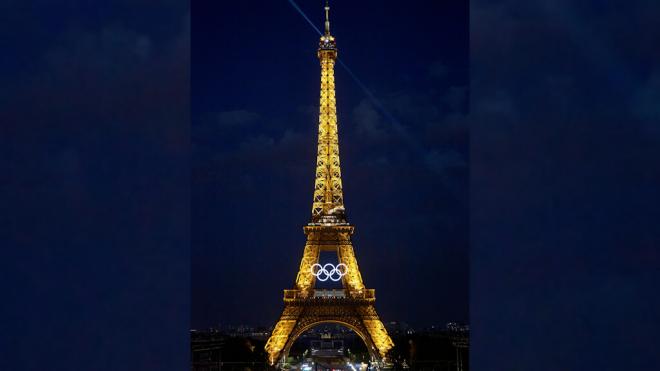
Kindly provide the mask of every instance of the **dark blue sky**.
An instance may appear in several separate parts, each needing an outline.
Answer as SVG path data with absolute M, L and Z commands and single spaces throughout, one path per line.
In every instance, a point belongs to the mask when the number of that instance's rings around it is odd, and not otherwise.
M 365 284 L 377 290 L 377 307 L 384 321 L 404 321 L 417 326 L 468 320 L 468 133 L 466 122 L 468 91 L 468 8 L 466 2 L 422 2 L 413 7 L 400 7 L 396 2 L 368 1 L 353 2 L 337 1 L 331 3 L 331 30 L 337 40 L 340 58 L 380 102 L 374 104 L 344 68 L 336 66 L 336 87 L 345 201 L 349 219 L 356 227 L 354 246 Z M 261 3 L 197 1 L 193 17 L 192 92 L 193 111 L 192 254 L 192 327 L 205 328 L 219 323 L 272 325 L 282 309 L 282 289 L 292 288 L 306 240 L 301 227 L 310 220 L 314 178 L 320 73 L 316 51 L 319 35 L 287 1 L 270 1 Z M 323 1 L 300 1 L 298 5 L 318 27 L 323 27 Z M 378 108 L 380 103 L 395 121 Z
M 276 317 L 282 289 L 291 285 L 303 242 L 302 227 L 309 215 L 315 117 L 318 83 L 315 34 L 285 1 L 264 1 L 260 6 L 225 3 L 204 13 L 204 3 L 195 1 L 191 27 L 190 6 L 183 1 L 8 1 L 0 3 L 0 83 L 0 289 L 0 370 L 183 370 L 189 366 L 191 280 L 208 283 L 192 295 L 195 318 L 235 317 L 237 322 Z M 447 260 L 463 253 L 469 215 L 471 366 L 481 370 L 657 370 L 659 365 L 660 283 L 659 223 L 660 95 L 658 1 L 470 1 L 470 116 L 463 118 L 461 88 L 468 80 L 457 25 L 468 25 L 444 2 L 394 3 L 368 7 L 339 0 L 333 7 L 333 25 L 343 59 L 403 125 L 423 150 L 420 156 L 399 139 L 343 69 L 336 71 L 348 216 L 356 225 L 356 250 L 367 284 L 378 289 L 378 308 L 384 319 L 419 313 L 465 314 L 464 308 L 443 305 L 445 297 L 418 293 L 433 282 L 458 288 L 467 281 L 448 275 Z M 190 43 L 193 53 L 194 152 L 190 146 Z M 399 293 L 424 298 L 407 307 L 386 291 L 405 286 Z M 463 168 L 445 172 L 469 156 L 469 214 Z M 301 2 L 301 7 L 320 24 L 316 3 Z M 264 58 L 286 70 L 252 68 Z M 262 303 L 260 312 L 241 308 L 241 301 Z M 244 153 L 260 144 L 268 150 L 247 158 Z M 249 194 L 279 208 L 258 208 Z M 245 255 L 254 257 L 244 270 L 234 268 Z M 383 192 L 369 196 L 363 190 L 376 183 Z M 464 118 L 469 121 L 470 147 L 466 150 Z M 432 122 L 440 122 L 440 133 L 425 134 Z M 403 222 L 386 224 L 382 215 L 399 217 Z M 287 164 L 279 168 L 267 166 L 264 158 Z M 208 254 L 233 243 L 223 256 Z M 415 248 L 424 253 L 415 255 L 394 252 Z M 261 235 L 268 224 L 278 238 Z M 397 279 L 385 268 L 407 271 Z M 224 94 L 218 83 L 231 87 L 236 94 Z M 204 299 L 216 306 L 200 313 Z M 256 251 L 271 251 L 272 263 Z M 414 219 L 411 211 L 436 218 Z M 433 262 L 442 270 L 420 270 Z M 443 252 L 447 259 L 426 263 Z M 255 75 L 243 77 L 242 64 Z M 464 157 L 445 156 L 447 148 Z M 264 194 L 254 191 L 267 182 Z M 261 268 L 272 272 L 259 279 Z M 428 200 L 431 188 L 441 189 Z
M 97 2 L 5 1 L 0 6 L 3 53 L 0 62 L 0 168 L 0 190 L 2 209 L 0 216 L 0 266 L 3 297 L 0 307 L 0 370 L 72 370 L 145 370 L 186 369 L 188 363 L 189 277 L 189 82 L 190 40 L 189 5 L 180 1 L 125 1 Z
M 660 315 L 660 240 L 659 236 L 660 132 L 660 34 L 657 21 L 660 5 L 657 1 L 622 2 L 553 0 L 549 1 L 503 1 L 471 1 L 471 104 L 470 123 L 471 163 L 471 282 L 472 368 L 479 370 L 655 370 L 660 362 L 658 350 Z

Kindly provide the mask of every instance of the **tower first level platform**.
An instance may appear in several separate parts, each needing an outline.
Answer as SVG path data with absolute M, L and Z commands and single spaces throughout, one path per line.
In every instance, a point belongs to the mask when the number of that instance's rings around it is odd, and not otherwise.
M 355 229 L 352 225 L 309 225 L 304 228 L 307 240 L 296 281 L 295 289 L 284 291 L 285 308 L 266 345 L 270 363 L 274 364 L 286 357 L 294 341 L 307 330 L 321 323 L 336 323 L 352 329 L 365 343 L 373 360 L 383 362 L 393 344 L 377 314 L 375 307 L 375 290 L 365 288 L 354 253 L 350 237 Z M 319 256 L 322 251 L 336 252 L 340 264 L 345 264 L 347 268 L 341 279 L 343 289 L 327 290 L 314 289 L 316 278 L 313 274 L 312 266 L 319 263 Z

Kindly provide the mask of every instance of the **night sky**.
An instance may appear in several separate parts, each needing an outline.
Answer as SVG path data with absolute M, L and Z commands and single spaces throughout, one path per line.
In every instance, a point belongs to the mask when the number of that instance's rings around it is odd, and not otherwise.
M 470 102 L 471 185 L 470 306 L 472 367 L 477 370 L 657 370 L 660 363 L 659 342 L 660 308 L 660 238 L 659 234 L 660 134 L 660 34 L 657 19 L 660 3 L 656 1 L 622 2 L 557 0 L 547 1 L 472 1 L 470 24 L 471 97 Z
M 468 91 L 468 7 L 464 1 L 423 2 L 414 7 L 400 7 L 397 2 L 367 1 L 353 2 L 335 1 L 330 4 L 331 31 L 338 41 L 339 57 L 378 100 L 375 104 L 342 66 L 335 67 L 340 149 L 345 200 L 349 221 L 355 225 L 354 248 L 365 284 L 377 292 L 377 308 L 383 321 L 403 321 L 415 326 L 442 325 L 450 321 L 468 322 L 468 132 L 466 122 Z M 282 309 L 282 289 L 292 289 L 306 240 L 301 227 L 310 220 L 316 157 L 320 68 L 316 53 L 319 36 L 288 1 L 236 2 L 198 1 L 194 5 L 193 26 L 192 135 L 193 141 L 192 222 L 192 328 L 205 328 L 222 324 L 274 325 Z M 323 28 L 323 1 L 298 1 L 298 5 L 317 27 Z
M 476 370 L 657 370 L 660 363 L 660 249 L 660 128 L 660 34 L 658 1 L 471 0 L 468 44 L 465 1 L 373 2 L 334 0 L 331 20 L 342 59 L 401 126 L 393 125 L 341 66 L 336 71 L 342 164 L 348 217 L 356 226 L 355 249 L 366 284 L 377 290 L 380 317 L 420 325 L 464 319 L 469 305 L 471 367 Z M 189 329 L 227 322 L 271 325 L 282 307 L 281 290 L 292 286 L 304 241 L 302 226 L 308 221 L 312 191 L 319 72 L 314 31 L 286 0 L 218 2 L 188 2 L 175 0 L 55 1 L 8 0 L 0 3 L 0 252 L 0 370 L 184 370 L 189 367 Z M 300 7 L 321 26 L 320 1 L 300 1 Z
M 126 1 L 102 2 L 3 1 L 0 7 L 3 54 L 0 60 L 0 192 L 0 264 L 2 297 L 0 308 L 0 370 L 133 370 L 183 370 L 187 365 L 189 305 L 189 166 L 190 6 L 184 1 Z

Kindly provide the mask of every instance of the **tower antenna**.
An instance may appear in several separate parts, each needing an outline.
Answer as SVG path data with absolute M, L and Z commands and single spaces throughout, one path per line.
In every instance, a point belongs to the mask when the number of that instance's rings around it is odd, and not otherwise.
M 325 33 L 326 35 L 330 35 L 330 30 L 329 13 L 329 9 L 330 9 L 328 0 L 326 0 L 325 11 L 326 20 L 325 21 Z

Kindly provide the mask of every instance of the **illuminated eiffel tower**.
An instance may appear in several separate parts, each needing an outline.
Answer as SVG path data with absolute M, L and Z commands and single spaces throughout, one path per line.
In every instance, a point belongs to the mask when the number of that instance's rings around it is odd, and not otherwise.
M 295 340 L 307 330 L 321 323 L 337 323 L 352 329 L 365 343 L 373 361 L 386 362 L 386 357 L 393 344 L 374 307 L 375 290 L 365 288 L 355 257 L 351 240 L 354 229 L 345 218 L 339 156 L 334 75 L 334 68 L 337 57 L 336 42 L 329 29 L 329 7 L 326 1 L 325 12 L 325 34 L 321 37 L 317 54 L 321 65 L 321 84 L 316 175 L 311 222 L 303 227 L 307 239 L 294 290 L 284 290 L 284 310 L 265 346 L 271 365 L 284 360 Z M 315 290 L 316 279 L 341 281 L 343 289 L 339 290 Z M 339 262 L 336 266 L 329 264 L 318 264 L 321 251 L 336 252 Z

